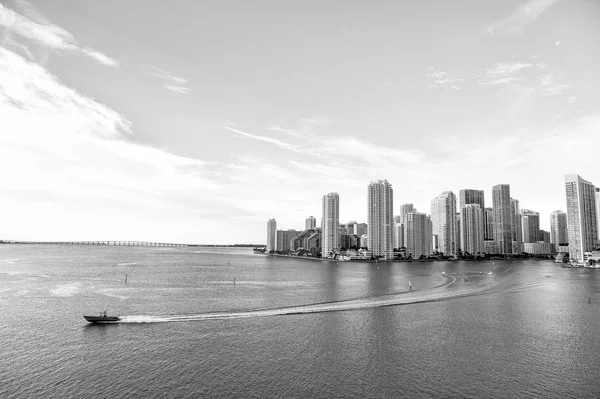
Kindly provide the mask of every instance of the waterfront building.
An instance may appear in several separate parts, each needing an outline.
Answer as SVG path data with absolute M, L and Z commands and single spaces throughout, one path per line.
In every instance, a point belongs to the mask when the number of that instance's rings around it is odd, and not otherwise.
M 540 233 L 540 222 L 539 213 L 537 212 L 526 209 L 523 209 L 521 213 L 522 219 L 523 242 L 528 243 L 532 243 L 537 242 L 541 240 Z
M 394 248 L 400 248 L 404 246 L 404 224 L 399 221 L 400 217 L 398 216 L 394 218 L 394 231 L 393 229 L 394 237 Z
M 294 239 L 300 232 L 296 230 L 292 229 L 286 230 L 277 230 L 276 235 L 276 250 L 282 252 L 292 250 L 292 246 Z
M 448 256 L 455 254 L 458 247 L 457 238 L 456 207 L 456 196 L 450 191 L 446 191 L 431 201 L 431 218 L 433 226 L 433 233 L 438 235 L 439 244 L 438 251 L 443 253 Z
M 487 240 L 493 240 L 494 235 L 493 231 L 494 231 L 493 208 L 485 208 L 483 213 L 484 215 L 484 226 L 485 224 L 484 233 L 484 239 Z
M 565 176 L 565 183 L 567 210 L 567 221 L 569 252 L 570 258 L 580 262 L 584 260 L 584 253 L 594 250 L 598 242 L 598 235 L 597 216 L 595 194 L 595 189 L 594 185 L 575 174 L 569 174 Z
M 369 255 L 377 257 L 382 257 L 386 259 L 393 259 L 393 190 L 391 184 L 386 180 L 379 180 L 370 183 L 368 187 L 368 220 L 367 233 L 369 241 Z
M 276 219 L 269 219 L 267 223 L 267 242 L 266 251 L 276 250 L 276 241 L 277 237 L 276 236 L 277 226 Z
M 595 188 L 595 199 L 596 213 L 597 229 L 597 233 L 598 241 L 600 244 L 600 188 Z
M 314 229 L 316 228 L 316 218 L 313 216 L 309 216 L 305 221 L 305 230 Z
M 540 230 L 539 233 L 539 238 L 540 238 L 538 242 L 549 243 L 551 243 L 550 232 L 544 230 Z
M 400 224 L 401 222 L 404 230 L 404 223 L 406 214 L 412 212 L 418 212 L 412 203 L 407 203 L 405 204 L 400 205 L 400 212 L 399 216 L 400 220 Z M 404 235 L 404 240 L 400 243 L 400 247 L 406 246 L 405 236 Z
M 429 256 L 432 252 L 432 239 L 433 235 L 431 218 L 425 214 L 416 212 L 410 212 L 405 216 L 404 231 L 406 246 L 406 257 L 410 256 L 414 259 L 418 259 L 422 256 Z
M 512 230 L 511 215 L 510 192 L 510 186 L 507 184 L 500 184 L 492 187 L 492 196 L 494 227 L 494 241 L 498 242 L 500 254 L 512 254 Z
M 483 213 L 480 204 L 466 204 L 461 209 L 460 227 L 461 237 L 461 248 L 463 253 L 467 252 L 473 255 L 477 255 L 479 253 L 485 252 L 484 243 L 483 220 Z
M 554 244 L 557 251 L 561 244 L 565 244 L 568 243 L 567 216 L 565 212 L 558 210 L 551 213 L 550 220 L 550 242 Z
M 315 250 L 320 248 L 319 242 L 320 236 L 320 231 L 315 228 L 311 229 L 307 229 L 301 232 L 295 236 L 292 240 L 290 244 L 290 250 L 296 250 L 302 248 L 306 250 Z
M 366 234 L 362 234 L 360 237 L 360 247 L 363 248 L 368 248 L 368 236 Z
M 485 240 L 484 243 L 484 251 L 486 254 L 495 255 L 500 254 L 500 244 L 498 241 L 492 240 Z
M 552 255 L 555 253 L 555 249 L 554 244 L 549 243 L 539 242 L 532 243 L 526 242 L 528 243 L 523 243 L 523 252 L 528 254 L 537 255 Z
M 334 252 L 339 250 L 340 246 L 339 217 L 339 197 L 338 193 L 328 193 L 322 197 L 322 215 L 321 238 L 322 257 L 327 258 L 333 256 Z
M 519 201 L 515 199 L 511 198 L 510 200 L 511 208 L 511 226 L 512 248 L 512 254 L 521 254 L 522 250 L 522 245 L 523 240 L 522 235 L 522 221 L 520 212 L 519 207 Z

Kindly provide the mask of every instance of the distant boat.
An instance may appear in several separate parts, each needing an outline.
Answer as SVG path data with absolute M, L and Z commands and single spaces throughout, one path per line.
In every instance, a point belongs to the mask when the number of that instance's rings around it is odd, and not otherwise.
M 101 312 L 99 316 L 83 316 L 88 322 L 93 323 L 110 323 L 120 321 L 120 318 L 116 316 L 108 316 L 106 311 L 105 310 L 102 314 Z

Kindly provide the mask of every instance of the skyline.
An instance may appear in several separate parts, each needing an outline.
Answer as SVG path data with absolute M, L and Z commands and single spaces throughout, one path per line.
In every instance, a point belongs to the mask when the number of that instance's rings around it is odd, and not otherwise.
M 451 4 L 429 1 L 409 3 L 335 1 L 292 3 L 261 1 L 183 2 L 175 9 L 156 1 L 50 2 L 0 1 L 0 166 L 5 172 L 0 179 L 0 240 L 129 240 L 218 244 L 265 241 L 264 221 L 277 218 L 278 228 L 301 228 L 307 215 L 320 215 L 322 193 L 335 192 L 340 196 L 339 220 L 367 221 L 367 182 L 385 178 L 393 185 L 396 204 L 412 203 L 422 213 L 441 191 L 483 190 L 490 206 L 493 185 L 507 184 L 520 207 L 540 213 L 540 228 L 550 232 L 550 213 L 566 209 L 563 175 L 577 173 L 593 183 L 600 182 L 600 173 L 591 169 L 587 149 L 600 148 L 600 75 L 600 50 L 593 40 L 600 36 L 600 3 L 592 1 L 539 0 L 494 2 L 464 1 Z

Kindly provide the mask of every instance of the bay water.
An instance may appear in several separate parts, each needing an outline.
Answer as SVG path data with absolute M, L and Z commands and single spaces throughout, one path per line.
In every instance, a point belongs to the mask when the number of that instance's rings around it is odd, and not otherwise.
M 511 261 L 383 263 L 331 262 L 257 255 L 244 248 L 0 245 L 0 297 L 3 320 L 0 324 L 0 398 L 108 398 L 285 397 L 312 398 L 479 397 L 586 398 L 600 397 L 600 270 L 566 269 L 551 261 L 515 260 Z M 86 323 L 82 315 L 95 315 L 104 310 L 123 319 L 119 323 L 98 325 Z

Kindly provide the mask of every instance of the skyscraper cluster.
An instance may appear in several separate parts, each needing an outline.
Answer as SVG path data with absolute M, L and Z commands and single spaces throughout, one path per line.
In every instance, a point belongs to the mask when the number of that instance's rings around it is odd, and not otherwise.
M 511 197 L 510 184 L 499 184 L 492 187 L 492 207 L 485 208 L 484 190 L 475 189 L 461 189 L 458 197 L 451 191 L 445 191 L 431 200 L 431 214 L 419 213 L 412 203 L 406 203 L 399 206 L 399 214 L 394 215 L 393 186 L 386 180 L 372 181 L 367 188 L 367 223 L 350 222 L 339 224 L 340 198 L 337 192 L 323 195 L 320 227 L 317 227 L 317 219 L 311 215 L 305 219 L 305 230 L 277 230 L 275 218 L 267 221 L 267 251 L 307 251 L 325 258 L 335 258 L 345 249 L 362 247 L 371 258 L 393 259 L 399 256 L 414 259 L 434 255 L 441 256 L 520 255 L 524 253 L 549 255 L 567 248 L 572 260 L 583 261 L 588 253 L 598 246 L 600 234 L 600 189 L 577 175 L 565 175 L 567 213 L 557 210 L 550 215 L 550 232 L 540 230 L 540 213 L 529 209 L 520 209 L 519 200 Z

